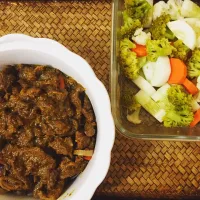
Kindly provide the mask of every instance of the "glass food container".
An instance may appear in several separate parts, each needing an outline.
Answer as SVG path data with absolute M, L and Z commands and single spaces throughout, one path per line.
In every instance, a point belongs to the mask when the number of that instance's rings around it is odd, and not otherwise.
M 164 127 L 152 117 L 143 110 L 141 114 L 144 120 L 142 124 L 136 125 L 129 122 L 126 118 L 126 112 L 122 105 L 121 100 L 121 95 L 124 87 L 126 82 L 120 73 L 120 67 L 118 61 L 119 39 L 117 32 L 120 28 L 122 24 L 122 12 L 124 8 L 124 0 L 113 0 L 112 28 L 112 37 L 111 60 L 111 72 L 110 77 L 111 91 L 111 95 L 112 111 L 115 122 L 116 127 L 120 133 L 127 137 L 134 139 L 134 138 L 138 139 L 161 140 L 172 140 L 191 141 L 195 141 L 200 140 L 200 125 L 193 128 L 186 127 L 182 128 L 166 128 Z M 195 2 L 200 3 L 200 0 Z M 127 84 L 132 84 L 131 82 Z M 138 88 L 133 88 L 136 90 Z

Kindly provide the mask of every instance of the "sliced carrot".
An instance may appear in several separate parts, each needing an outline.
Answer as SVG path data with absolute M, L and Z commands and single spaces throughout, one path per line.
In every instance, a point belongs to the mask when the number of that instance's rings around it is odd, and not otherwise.
M 195 85 L 195 84 L 188 80 L 188 79 L 184 79 L 186 80 L 182 83 L 183 85 L 189 93 L 193 95 L 197 94 L 199 90 L 198 89 Z
M 187 74 L 187 68 L 185 64 L 180 59 L 174 58 L 170 58 L 171 72 L 168 82 L 170 84 L 181 84 L 185 81 Z
M 84 156 L 84 159 L 89 161 L 90 159 L 91 161 L 92 156 Z
M 63 76 L 60 75 L 59 78 L 59 83 L 60 85 L 59 84 L 60 89 L 65 89 L 65 84 Z
M 200 123 L 200 109 L 198 110 L 197 110 L 194 116 L 194 119 L 192 123 L 191 121 L 190 127 L 194 127 L 199 121 Z
M 131 50 L 136 53 L 138 57 L 142 57 L 147 56 L 147 53 L 146 46 L 137 44 L 134 44 L 137 46 Z

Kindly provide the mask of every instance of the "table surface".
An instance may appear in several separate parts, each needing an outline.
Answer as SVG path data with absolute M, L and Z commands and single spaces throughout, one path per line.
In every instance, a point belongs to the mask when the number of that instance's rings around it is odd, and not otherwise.
M 22 33 L 37 37 L 47 37 L 58 41 L 74 52 L 80 55 L 87 60 L 94 70 L 97 76 L 109 91 L 110 48 L 111 42 L 111 23 L 112 11 L 111 0 L 107 0 L 79 1 L 75 0 L 61 1 L 42 1 L 38 0 L 32 1 L 28 0 L 14 1 L 6 2 L 0 2 L 0 36 L 11 33 Z M 158 141 L 153 141 L 131 140 L 124 137 L 117 132 L 115 142 L 112 153 L 112 159 L 110 169 L 104 181 L 97 189 L 96 195 L 101 195 L 121 197 L 144 197 L 148 198 L 161 197 L 185 197 L 200 196 L 200 142 L 180 142 Z

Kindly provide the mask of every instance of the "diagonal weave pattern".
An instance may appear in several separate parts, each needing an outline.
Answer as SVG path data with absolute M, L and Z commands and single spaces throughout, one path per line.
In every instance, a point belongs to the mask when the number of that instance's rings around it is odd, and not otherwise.
M 111 19 L 112 10 L 111 5 L 111 0 L 75 1 L 42 1 L 38 0 L 32 1 L 25 0 L 23 1 L 14 1 L 7 3 L 1 1 L 0 6 L 0 36 L 10 33 L 22 33 L 37 37 L 47 37 L 58 41 L 63 44 L 71 50 L 85 58 L 93 68 L 98 77 L 108 89 L 109 79 Z M 97 190 L 97 194 L 136 197 L 136 196 L 151 197 L 161 197 L 165 196 L 175 197 L 200 195 L 200 143 L 183 143 L 179 142 L 130 140 L 125 138 L 118 133 L 112 153 L 112 160 L 110 169 L 106 178 Z

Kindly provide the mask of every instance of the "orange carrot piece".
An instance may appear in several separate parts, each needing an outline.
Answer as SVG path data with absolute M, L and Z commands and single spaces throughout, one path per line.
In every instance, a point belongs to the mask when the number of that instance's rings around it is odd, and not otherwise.
M 182 83 L 183 85 L 190 94 L 194 95 L 198 93 L 198 89 L 195 85 L 195 84 L 190 81 L 186 78 L 184 82 Z
M 59 78 L 59 83 L 60 85 L 59 84 L 60 89 L 65 89 L 65 84 L 63 76 L 60 75 Z
M 187 74 L 187 68 L 185 64 L 180 59 L 174 58 L 170 58 L 171 72 L 168 82 L 170 84 L 181 84 L 185 81 Z
M 84 159 L 89 161 L 90 159 L 91 161 L 92 156 L 84 156 Z
M 194 119 L 192 123 L 191 121 L 190 127 L 194 127 L 199 121 L 200 123 L 200 109 L 198 110 L 197 110 L 194 116 Z
M 131 50 L 136 53 L 138 57 L 142 57 L 147 56 L 147 53 L 146 46 L 137 44 L 134 44 L 137 46 Z

